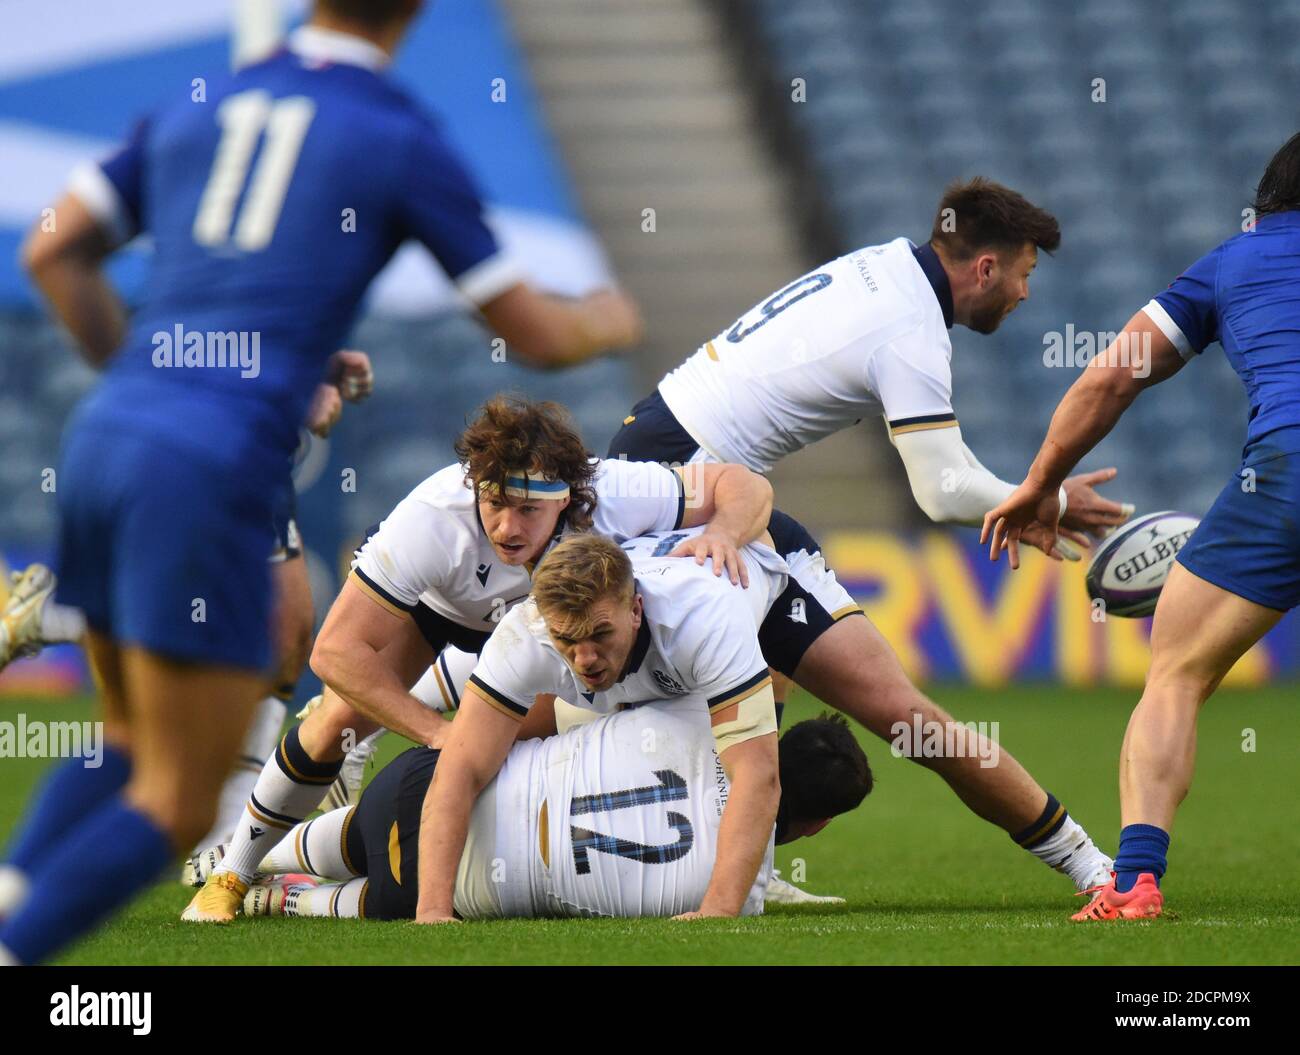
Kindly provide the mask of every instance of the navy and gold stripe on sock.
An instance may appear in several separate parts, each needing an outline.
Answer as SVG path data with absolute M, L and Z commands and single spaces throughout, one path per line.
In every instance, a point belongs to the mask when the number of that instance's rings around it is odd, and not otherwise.
M 1055 797 L 1048 793 L 1046 806 L 1036 821 L 1019 832 L 1011 834 L 1014 841 L 1023 848 L 1029 850 L 1053 836 L 1064 824 L 1069 814 Z
M 269 810 L 257 800 L 255 795 L 250 794 L 246 809 L 261 823 L 269 827 L 284 831 L 288 831 L 302 819 L 296 818 Z
M 327 786 L 339 775 L 343 763 L 342 759 L 331 762 L 317 762 L 310 757 L 300 743 L 298 727 L 293 727 L 282 739 L 274 756 L 281 770 L 291 781 L 301 784 Z
M 299 830 L 295 845 L 295 852 L 302 870 L 308 874 L 314 875 L 318 874 L 311 862 L 307 846 L 309 831 L 315 820 L 305 825 Z
M 350 807 L 340 831 L 340 851 L 343 864 L 354 877 L 361 874 L 353 862 L 353 858 L 350 849 L 350 843 L 352 827 L 352 822 L 356 813 L 356 807 Z M 364 860 L 364 855 L 358 859 Z

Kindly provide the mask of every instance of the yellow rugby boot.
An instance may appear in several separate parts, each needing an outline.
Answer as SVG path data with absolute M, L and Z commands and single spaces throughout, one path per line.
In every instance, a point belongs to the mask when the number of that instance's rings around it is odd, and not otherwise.
M 202 888 L 198 890 L 180 917 L 184 922 L 230 923 L 241 911 L 250 885 L 233 872 L 218 872 L 209 877 Z

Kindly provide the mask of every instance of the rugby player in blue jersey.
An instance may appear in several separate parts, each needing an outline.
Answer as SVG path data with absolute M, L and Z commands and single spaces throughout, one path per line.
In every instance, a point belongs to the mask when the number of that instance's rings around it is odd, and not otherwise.
M 271 599 L 266 525 L 315 387 L 350 327 L 368 283 L 407 238 L 421 240 L 518 360 L 557 367 L 636 340 L 640 323 L 633 304 L 616 292 L 601 292 L 575 302 L 548 297 L 524 283 L 486 225 L 476 189 L 435 123 L 383 70 L 421 5 L 420 0 L 317 0 L 308 23 L 269 59 L 208 83 L 204 99 L 185 96 L 142 122 L 120 153 L 80 173 L 53 211 L 58 223 L 35 230 L 25 259 L 39 287 L 105 378 L 78 407 L 65 434 L 57 485 L 61 516 L 57 601 L 85 612 L 88 652 L 97 674 L 108 742 L 103 765 L 89 770 L 74 758 L 52 776 L 30 811 L 27 827 L 46 850 L 24 875 L 10 871 L 0 898 L 0 962 L 40 962 L 138 893 L 211 826 L 218 794 L 254 708 L 269 688 Z M 104 257 L 137 232 L 149 232 L 155 247 L 144 300 L 129 321 L 101 268 Z M 90 860 L 96 873 L 68 887 Z
M 1300 137 L 1297 133 L 1271 159 L 1257 189 L 1252 225 L 1199 260 L 1130 319 L 1113 346 L 1091 363 L 1058 405 L 1043 444 L 1021 487 L 985 517 L 982 536 L 994 561 L 1005 547 L 1014 569 L 1021 532 L 1031 525 L 1049 528 L 1042 545 L 1050 546 L 1058 519 L 1057 488 L 1071 470 L 1112 428 L 1141 391 L 1172 376 L 1216 340 L 1248 391 L 1250 410 L 1241 466 L 1178 556 L 1160 595 L 1151 634 L 1152 658 L 1144 692 L 1130 720 L 1119 760 L 1122 826 L 1114 877 L 1074 919 L 1080 921 L 1156 917 L 1163 909 L 1162 880 L 1175 811 L 1189 789 L 1194 769 L 1197 713 L 1236 661 L 1290 610 L 1300 604 Z

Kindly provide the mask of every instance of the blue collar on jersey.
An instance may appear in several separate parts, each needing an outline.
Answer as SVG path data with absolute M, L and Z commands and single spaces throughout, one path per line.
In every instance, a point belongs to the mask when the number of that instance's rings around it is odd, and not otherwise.
M 953 297 L 948 277 L 937 254 L 930 244 L 919 246 L 912 246 L 912 253 L 933 289 L 942 311 L 946 327 L 951 330 L 953 323 Z

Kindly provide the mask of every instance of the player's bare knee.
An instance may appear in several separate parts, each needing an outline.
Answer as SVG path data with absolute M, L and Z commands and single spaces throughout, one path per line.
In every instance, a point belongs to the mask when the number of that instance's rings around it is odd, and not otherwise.
M 219 786 L 207 793 L 191 788 L 182 794 L 160 782 L 151 783 L 128 786 L 126 797 L 128 802 L 147 816 L 170 837 L 174 846 L 184 849 L 192 846 L 213 827 L 217 815 Z
M 1171 652 L 1165 656 L 1154 656 L 1143 695 L 1144 701 L 1150 698 L 1171 705 L 1199 706 L 1211 695 L 1222 679 L 1223 672 L 1208 669 L 1191 659 Z
M 290 685 L 296 683 L 305 668 L 312 653 L 313 637 L 313 629 L 310 621 L 295 621 L 294 625 L 282 634 L 277 660 L 276 685 Z

